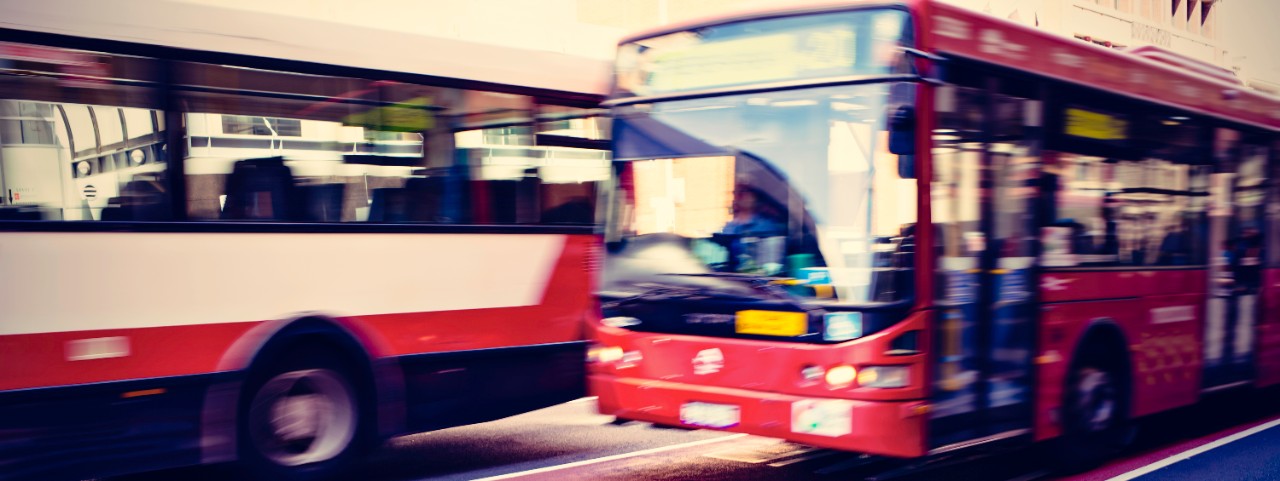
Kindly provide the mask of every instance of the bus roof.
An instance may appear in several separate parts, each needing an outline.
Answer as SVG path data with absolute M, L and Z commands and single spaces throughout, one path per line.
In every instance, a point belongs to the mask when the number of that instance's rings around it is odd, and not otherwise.
M 1205 64 L 1161 49 L 1145 48 L 1123 51 L 1060 35 L 935 0 L 919 0 L 926 12 L 924 50 L 972 59 L 1034 73 L 1044 76 L 1234 121 L 1272 129 L 1280 129 L 1280 98 L 1243 86 L 1241 82 L 1211 69 Z
M 1000 65 L 1068 82 L 1269 129 L 1280 129 L 1280 98 L 1246 87 L 1226 72 L 1193 59 L 1181 58 L 1175 53 L 1148 47 L 1123 51 L 1056 34 L 937 0 L 819 0 L 808 2 L 743 10 L 651 29 L 625 37 L 619 44 L 704 26 L 791 15 L 880 6 L 907 7 L 916 15 L 922 30 L 920 49 Z
M 148 2 L 144 5 L 115 1 L 44 0 L 27 2 L 8 2 L 0 11 L 0 29 L 98 39 L 203 52 L 211 52 L 458 79 L 534 89 L 603 96 L 608 88 L 609 62 L 555 52 L 530 50 L 470 42 L 463 40 L 371 28 L 268 13 L 250 13 L 234 9 L 174 1 Z

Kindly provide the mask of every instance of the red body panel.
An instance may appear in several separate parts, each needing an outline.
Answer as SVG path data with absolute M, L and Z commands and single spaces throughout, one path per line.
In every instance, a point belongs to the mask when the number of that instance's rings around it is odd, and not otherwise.
M 1097 322 L 1110 322 L 1119 327 L 1125 338 L 1133 367 L 1131 415 L 1139 416 L 1193 403 L 1197 400 L 1200 391 L 1201 369 L 1201 343 L 1204 315 L 1206 270 L 1129 271 L 1050 271 L 1043 274 L 1040 291 L 1044 304 L 1041 311 L 1037 376 L 1036 439 L 1045 439 L 1061 434 L 1056 414 L 1061 406 L 1065 378 L 1073 358 L 1079 349 L 1090 349 L 1079 344 L 1088 327 Z M 1176 316 L 1164 315 L 1160 312 L 1175 312 Z
M 920 345 L 929 345 L 928 327 L 929 315 L 920 312 L 893 327 L 862 339 L 834 345 L 817 345 L 635 332 L 597 324 L 596 339 L 601 344 L 641 353 L 643 359 L 631 367 L 617 364 L 592 364 L 589 388 L 598 397 L 601 412 L 628 418 L 672 425 L 680 425 L 679 406 L 691 401 L 731 404 L 741 407 L 741 425 L 726 430 L 786 438 L 824 447 L 896 456 L 918 456 L 925 453 L 923 410 L 926 380 L 927 355 L 886 356 L 890 340 L 910 330 L 921 330 Z M 830 388 L 822 381 L 805 381 L 800 374 L 805 366 L 831 367 L 838 364 L 865 365 L 910 365 L 910 387 L 896 389 Z M 835 438 L 791 433 L 791 404 L 802 399 L 852 399 L 853 433 Z M 723 355 L 723 370 L 698 374 L 692 361 L 702 349 L 719 349 Z
M 230 346 L 259 323 L 243 322 L 226 324 L 107 330 L 0 336 L 0 390 L 47 387 L 133 379 L 187 375 L 215 372 L 220 359 Z M 75 361 L 67 359 L 65 346 L 73 340 L 121 337 L 128 338 L 129 356 Z
M 588 389 L 597 396 L 601 412 L 611 413 L 623 418 L 666 424 L 679 424 L 679 409 L 684 402 L 695 401 L 730 404 L 741 407 L 742 424 L 727 430 L 790 440 L 814 446 L 903 457 L 922 455 L 925 417 L 912 409 L 925 404 L 919 401 L 907 402 L 879 402 L 853 401 L 852 416 L 853 434 L 835 437 L 800 434 L 791 431 L 792 404 L 806 397 L 760 391 L 690 386 L 682 383 L 625 378 L 597 374 L 589 376 Z M 618 406 L 642 406 L 637 409 L 623 409 Z

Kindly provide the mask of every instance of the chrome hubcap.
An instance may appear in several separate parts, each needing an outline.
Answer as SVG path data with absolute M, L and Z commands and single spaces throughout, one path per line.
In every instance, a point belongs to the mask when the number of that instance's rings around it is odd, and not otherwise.
M 261 455 L 280 465 L 294 466 L 325 461 L 333 458 L 345 450 L 354 437 L 357 422 L 353 392 L 337 373 L 323 368 L 287 372 L 276 376 L 265 383 L 253 399 L 249 414 L 251 438 Z
M 1105 430 L 1111 426 L 1114 418 L 1117 403 L 1116 398 L 1115 388 L 1110 375 L 1105 372 L 1090 368 L 1081 371 L 1079 380 L 1077 384 L 1077 409 L 1082 415 L 1082 424 L 1088 431 L 1097 432 Z

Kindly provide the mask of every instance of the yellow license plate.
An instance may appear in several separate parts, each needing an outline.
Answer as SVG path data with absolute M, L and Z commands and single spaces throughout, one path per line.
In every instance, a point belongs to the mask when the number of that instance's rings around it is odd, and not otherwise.
M 773 311 L 749 310 L 736 312 L 735 331 L 740 334 L 748 334 L 778 336 L 798 336 L 808 333 L 808 317 L 806 313 Z

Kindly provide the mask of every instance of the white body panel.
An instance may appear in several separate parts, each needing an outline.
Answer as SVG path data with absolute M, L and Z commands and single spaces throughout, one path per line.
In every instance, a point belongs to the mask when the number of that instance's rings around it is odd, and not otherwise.
M 366 315 L 527 306 L 539 304 L 565 242 L 563 235 L 356 233 L 309 234 L 253 233 L 155 233 L 87 232 L 43 233 L 11 232 L 0 235 L 0 265 L 5 273 L 0 280 L 0 335 L 225 323 L 279 319 L 312 310 L 335 315 Z

